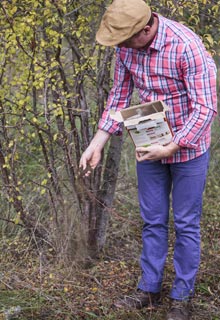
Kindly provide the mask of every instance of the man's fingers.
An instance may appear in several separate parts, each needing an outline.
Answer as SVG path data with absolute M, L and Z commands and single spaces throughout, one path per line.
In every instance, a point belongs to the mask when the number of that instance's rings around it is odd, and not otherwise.
M 84 171 L 86 169 L 87 165 L 87 159 L 86 158 L 82 158 L 80 161 L 80 163 L 79 167 L 83 169 Z
M 142 157 L 148 153 L 150 152 L 145 149 L 147 148 L 138 148 L 136 149 L 136 153 L 138 157 L 138 158 Z
M 85 168 L 85 170 L 83 166 L 79 167 L 79 174 L 81 177 L 88 176 L 90 175 L 93 170 L 93 168 L 89 165 L 91 164 L 87 164 Z

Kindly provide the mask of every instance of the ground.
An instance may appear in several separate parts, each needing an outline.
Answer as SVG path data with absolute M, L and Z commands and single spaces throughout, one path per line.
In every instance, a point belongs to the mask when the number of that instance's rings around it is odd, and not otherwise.
M 142 222 L 140 218 L 136 193 L 135 166 L 126 152 L 122 157 L 121 164 L 123 168 L 119 175 L 114 205 L 111 211 L 111 217 L 107 235 L 107 240 L 104 249 L 97 260 L 87 268 L 78 262 L 62 261 L 62 257 L 58 259 L 52 250 L 40 250 L 33 247 L 29 238 L 22 233 L 17 234 L 9 233 L 2 234 L 0 244 L 0 320 L 18 319 L 23 320 L 91 320 L 95 319 L 106 320 L 119 320 L 128 319 L 139 320 L 143 319 L 154 320 L 165 320 L 164 316 L 169 307 L 169 293 L 173 277 L 172 253 L 173 251 L 174 233 L 171 213 L 170 232 L 170 247 L 165 272 L 162 293 L 163 303 L 156 309 L 152 310 L 144 309 L 140 311 L 116 310 L 112 306 L 115 300 L 134 291 L 140 276 L 139 257 L 141 250 L 141 234 Z M 218 174 L 220 166 L 219 139 L 217 136 L 212 148 L 210 168 L 204 198 L 203 213 L 201 225 L 202 241 L 201 247 L 202 251 L 200 268 L 198 273 L 192 311 L 192 320 L 220 320 L 220 219 L 219 215 L 220 209 L 220 178 Z M 18 308 L 17 318 L 10 317 L 16 307 Z
M 173 276 L 172 257 L 173 241 L 170 241 L 170 249 L 166 267 L 162 293 L 163 303 L 160 307 L 154 310 L 144 309 L 140 311 L 130 311 L 126 310 L 118 311 L 113 308 L 114 300 L 135 290 L 140 273 L 139 264 L 139 256 L 141 249 L 141 222 L 137 208 L 131 212 L 132 206 L 128 204 L 124 206 L 126 199 L 118 197 L 115 203 L 115 208 L 112 212 L 107 241 L 105 249 L 95 263 L 87 269 L 75 264 L 64 266 L 59 262 L 55 264 L 55 258 L 51 252 L 45 257 L 40 253 L 33 255 L 28 240 L 19 245 L 19 239 L 9 240 L 3 239 L 1 243 L 0 298 L 0 309 L 3 313 L 13 307 L 20 307 L 21 311 L 16 319 L 31 320 L 56 319 L 61 320 L 96 319 L 109 320 L 132 319 L 136 320 L 143 319 L 162 320 L 169 306 L 168 296 Z M 192 320 L 215 320 L 220 319 L 220 275 L 219 271 L 220 259 L 220 223 L 217 219 L 217 215 L 212 213 L 208 209 L 208 203 L 203 206 L 205 211 L 202 222 L 202 251 L 201 264 L 197 279 L 195 297 L 193 301 Z M 171 221 L 171 234 L 173 239 L 174 235 Z M 207 193 L 206 197 L 211 196 Z M 1 319 L 10 319 L 2 317 Z

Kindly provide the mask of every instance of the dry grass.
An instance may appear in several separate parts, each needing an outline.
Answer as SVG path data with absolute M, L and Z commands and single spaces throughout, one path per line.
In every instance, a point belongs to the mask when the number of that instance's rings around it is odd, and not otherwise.
M 1 246 L 0 309 L 7 309 L 13 306 L 20 306 L 22 311 L 18 319 L 30 320 L 57 319 L 61 320 L 76 319 L 107 319 L 148 319 L 162 320 L 169 306 L 168 296 L 173 274 L 171 253 L 168 258 L 162 293 L 163 297 L 163 304 L 156 310 L 129 311 L 125 310 L 121 311 L 113 310 L 112 305 L 114 300 L 134 290 L 140 274 L 139 263 L 139 255 L 141 248 L 141 239 L 140 235 L 141 225 L 137 205 L 125 206 L 126 199 L 118 197 L 115 204 L 119 209 L 112 212 L 111 224 L 109 228 L 108 239 L 105 250 L 91 268 L 85 269 L 78 265 L 63 266 L 60 262 L 55 261 L 55 257 L 49 251 L 42 254 L 32 251 L 27 238 L 23 238 L 21 234 L 17 239 L 2 239 Z M 197 278 L 196 293 L 194 300 L 192 320 L 215 320 L 220 319 L 220 276 L 219 272 L 220 258 L 220 222 L 212 211 L 206 211 L 202 224 L 203 235 L 201 267 Z M 208 192 L 204 206 L 205 210 L 211 209 L 207 202 L 210 195 Z
M 16 319 L 29 320 L 76 320 L 80 319 L 90 320 L 95 319 L 108 320 L 139 319 L 162 320 L 169 306 L 169 292 L 173 277 L 172 254 L 173 242 L 170 243 L 170 250 L 166 266 L 162 293 L 163 303 L 157 310 L 126 311 L 128 310 L 116 311 L 112 306 L 114 300 L 135 290 L 140 273 L 139 264 L 139 256 L 141 249 L 141 233 L 142 223 L 140 218 L 136 193 L 136 183 L 134 171 L 134 164 L 129 161 L 133 157 L 128 155 L 122 158 L 123 169 L 120 173 L 114 206 L 111 217 L 106 246 L 99 258 L 88 270 L 80 265 L 63 263 L 62 259 L 58 260 L 50 250 L 41 252 L 32 246 L 28 237 L 21 233 L 15 237 L 12 229 L 11 236 L 4 228 L 5 234 L 1 236 L 0 249 L 0 318 L 3 311 L 15 306 L 21 306 L 21 312 Z M 204 205 L 202 225 L 202 251 L 201 264 L 197 279 L 195 297 L 193 301 L 192 320 L 220 320 L 220 220 L 219 216 L 220 208 L 220 179 L 216 173 L 220 171 L 217 139 L 212 151 L 213 155 L 204 200 Z

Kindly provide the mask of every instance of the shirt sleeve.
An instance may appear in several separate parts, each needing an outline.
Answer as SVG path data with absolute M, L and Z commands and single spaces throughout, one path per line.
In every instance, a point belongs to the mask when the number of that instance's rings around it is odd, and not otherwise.
M 173 140 L 174 142 L 182 147 L 191 148 L 197 148 L 199 139 L 204 135 L 205 135 L 210 128 L 212 122 L 217 112 L 217 103 L 216 80 L 216 67 L 214 62 L 205 49 L 202 43 L 195 41 L 186 44 L 185 53 L 181 61 L 182 66 L 184 81 L 186 87 L 189 103 L 189 107 L 192 111 L 189 116 L 182 129 L 175 133 Z
M 130 73 L 127 69 L 122 62 L 120 58 L 120 50 L 116 48 L 116 57 L 114 75 L 114 79 L 113 86 L 109 94 L 107 101 L 106 107 L 99 122 L 98 127 L 100 129 L 106 131 L 111 134 L 121 135 L 122 131 L 122 123 L 118 123 L 118 122 L 110 118 L 110 110 L 119 111 L 129 106 L 130 104 L 132 94 L 134 85 L 133 82 L 132 77 Z

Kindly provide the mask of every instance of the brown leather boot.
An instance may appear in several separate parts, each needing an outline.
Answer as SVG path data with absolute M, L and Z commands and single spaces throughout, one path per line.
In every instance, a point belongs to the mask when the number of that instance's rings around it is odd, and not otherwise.
M 145 292 L 141 290 L 137 290 L 134 294 L 130 295 L 116 301 L 113 305 L 114 307 L 119 308 L 129 308 L 129 309 L 133 308 L 140 309 L 144 307 L 153 308 L 157 305 L 160 304 L 161 299 L 160 298 L 160 293 L 155 293 Z
M 190 302 L 188 301 L 172 300 L 171 308 L 170 309 L 167 315 L 167 316 L 166 320 L 189 320 L 190 318 Z

